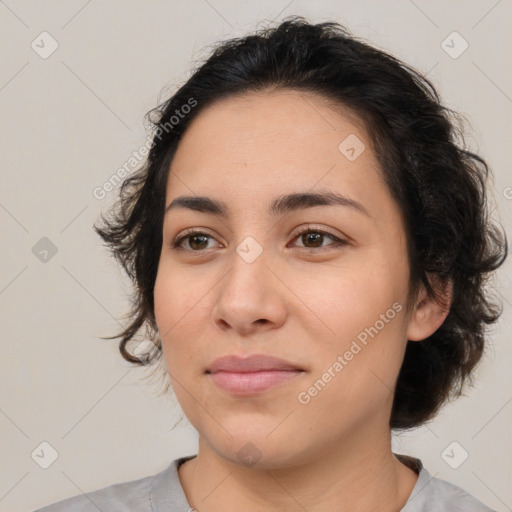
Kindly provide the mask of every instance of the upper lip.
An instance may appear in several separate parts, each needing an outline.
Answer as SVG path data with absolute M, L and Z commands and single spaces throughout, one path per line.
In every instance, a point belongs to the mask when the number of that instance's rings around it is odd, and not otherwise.
M 245 357 L 233 355 L 226 356 L 216 359 L 206 370 L 207 373 L 215 373 L 221 371 L 246 373 L 251 372 L 277 370 L 286 371 L 303 370 L 295 364 L 282 359 L 270 356 L 257 354 L 245 356 Z

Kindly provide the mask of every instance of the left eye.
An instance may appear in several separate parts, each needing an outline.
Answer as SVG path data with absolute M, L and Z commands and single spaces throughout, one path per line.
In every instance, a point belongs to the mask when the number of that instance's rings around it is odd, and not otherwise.
M 298 247 L 309 249 L 314 249 L 320 247 L 326 247 L 322 243 L 326 238 L 330 238 L 334 242 L 326 245 L 335 245 L 346 244 L 346 242 L 331 234 L 325 231 L 308 228 L 297 235 L 294 240 L 300 240 L 304 245 Z M 313 244 L 309 246 L 305 244 Z
M 327 238 L 331 239 L 332 243 L 326 245 L 328 246 L 332 245 L 334 246 L 345 245 L 348 243 L 333 235 L 325 231 L 309 228 L 304 230 L 294 237 L 294 240 L 299 240 L 304 244 L 297 246 L 303 249 L 312 250 L 322 247 L 327 247 L 322 242 Z M 214 240 L 212 236 L 204 232 L 198 230 L 196 231 L 190 231 L 172 243 L 174 249 L 179 249 L 197 253 L 202 252 L 210 247 L 207 247 L 209 239 Z M 184 242 L 188 242 L 188 248 L 183 247 Z M 197 247 L 194 249 L 194 244 Z M 198 249 L 197 245 L 201 246 Z

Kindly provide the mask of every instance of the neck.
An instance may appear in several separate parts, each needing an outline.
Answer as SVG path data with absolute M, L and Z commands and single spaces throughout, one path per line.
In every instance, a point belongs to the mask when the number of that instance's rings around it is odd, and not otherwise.
M 359 431 L 357 442 L 340 440 L 335 447 L 329 446 L 293 466 L 258 469 L 257 465 L 252 468 L 245 467 L 220 456 L 200 437 L 198 456 L 180 466 L 179 476 L 189 504 L 198 512 L 233 512 L 243 510 L 250 512 L 260 510 L 290 512 L 302 509 L 311 512 L 334 510 L 342 512 L 372 512 L 378 509 L 383 512 L 397 512 L 401 510 L 412 492 L 418 476 L 414 471 L 403 464 L 392 454 L 390 431 L 376 435 Z

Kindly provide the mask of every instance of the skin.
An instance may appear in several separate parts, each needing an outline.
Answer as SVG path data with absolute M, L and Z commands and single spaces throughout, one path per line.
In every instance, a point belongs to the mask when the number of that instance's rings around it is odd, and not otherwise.
M 171 165 L 166 194 L 166 205 L 181 195 L 207 196 L 225 202 L 230 212 L 226 218 L 187 209 L 172 209 L 165 216 L 162 248 L 154 292 L 155 313 L 167 369 L 177 398 L 187 418 L 200 434 L 198 456 L 180 466 L 179 477 L 190 505 L 201 512 L 265 511 L 398 511 L 405 505 L 418 476 L 392 454 L 389 421 L 394 389 L 407 341 L 427 338 L 443 323 L 447 313 L 420 292 L 410 312 L 406 313 L 409 273 L 402 213 L 381 178 L 381 172 L 364 125 L 355 116 L 335 110 L 322 96 L 290 90 L 270 90 L 224 99 L 203 110 L 187 128 Z M 216 387 L 204 370 L 217 358 L 229 354 L 256 354 L 274 355 L 305 369 L 301 374 L 254 397 L 235 397 Z M 334 191 L 362 203 L 369 216 L 341 205 L 317 206 L 275 216 L 266 210 L 277 195 L 307 191 Z M 299 403 L 298 394 L 308 390 L 350 347 L 356 336 L 374 323 L 397 302 L 403 307 L 308 404 Z M 352 162 L 337 147 L 350 134 L 355 134 L 367 148 Z M 264 251 L 250 264 L 235 249 L 247 236 L 253 237 Z M 246 466 L 236 453 L 250 441 L 261 457 L 253 468 Z M 316 242 L 300 234 L 309 224 L 348 242 L 339 246 L 327 235 Z M 212 238 L 183 241 L 178 251 L 171 244 L 188 228 L 197 228 Z

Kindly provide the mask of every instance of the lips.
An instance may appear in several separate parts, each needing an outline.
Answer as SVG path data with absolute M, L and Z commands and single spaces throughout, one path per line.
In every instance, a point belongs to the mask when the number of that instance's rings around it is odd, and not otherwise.
M 220 371 L 242 373 L 264 371 L 304 371 L 298 366 L 288 361 L 270 356 L 256 354 L 244 357 L 236 356 L 227 356 L 217 359 L 206 371 L 206 373 L 216 373 Z
M 297 365 L 281 359 L 264 355 L 252 355 L 247 357 L 228 356 L 217 359 L 206 371 L 213 383 L 222 390 L 232 395 L 241 396 L 257 395 L 286 382 L 305 371 Z

